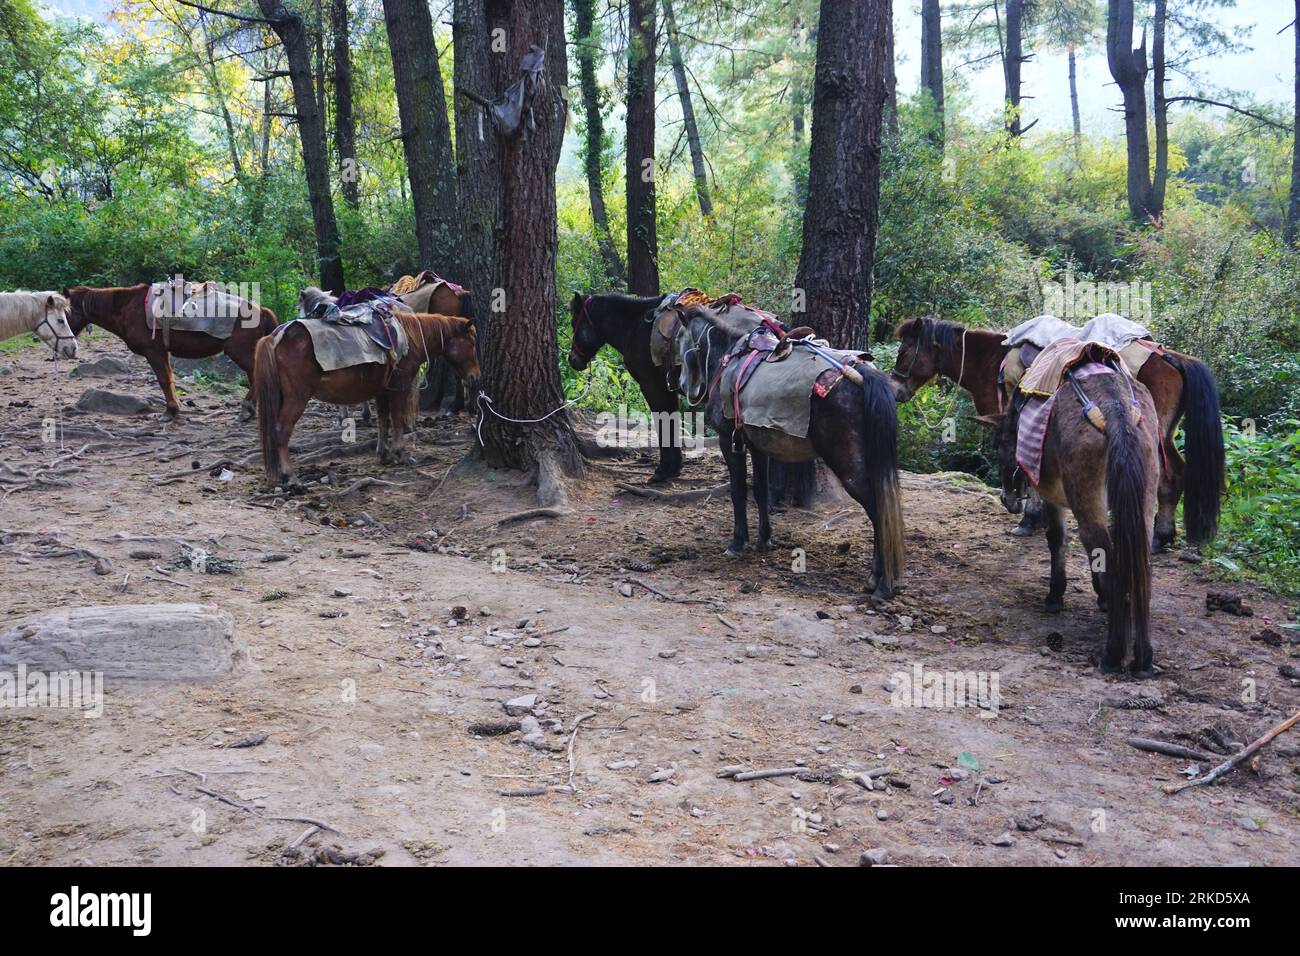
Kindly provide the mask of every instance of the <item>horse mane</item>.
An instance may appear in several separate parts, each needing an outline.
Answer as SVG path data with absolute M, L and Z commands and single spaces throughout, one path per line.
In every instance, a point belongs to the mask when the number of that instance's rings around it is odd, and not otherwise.
M 0 293 L 0 340 L 5 339 L 33 330 L 46 315 L 47 306 L 52 298 L 54 310 L 64 313 L 71 307 L 68 299 L 59 292 L 47 291 L 20 291 Z
M 588 297 L 592 304 L 598 304 L 607 307 L 611 316 L 623 320 L 627 320 L 631 318 L 645 318 L 645 312 L 658 306 L 663 297 L 658 295 L 650 297 L 641 297 L 615 292 L 594 294 Z M 590 314 L 590 305 L 587 310 Z
M 919 342 L 932 342 L 940 352 L 947 352 L 960 348 L 962 334 L 968 333 L 999 334 L 980 329 L 973 329 L 956 322 L 941 319 L 935 316 L 925 316 L 903 321 L 895 328 L 895 338 L 901 338 L 905 335 L 915 336 Z
M 472 318 L 451 316 L 432 313 L 413 313 L 394 310 L 393 316 L 400 322 L 409 337 L 418 338 L 423 334 L 427 339 L 432 333 L 451 338 L 476 332 Z M 434 328 L 429 328 L 430 323 Z

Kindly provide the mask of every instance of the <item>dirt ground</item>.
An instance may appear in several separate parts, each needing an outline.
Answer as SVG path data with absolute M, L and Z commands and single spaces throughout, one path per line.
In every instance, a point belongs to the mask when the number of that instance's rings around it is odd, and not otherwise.
M 536 503 L 525 478 L 462 463 L 472 418 L 426 419 L 411 448 L 417 464 L 383 469 L 365 453 L 319 458 L 300 469 L 306 479 L 330 478 L 288 498 L 262 495 L 254 425 L 237 423 L 237 391 L 189 386 L 180 423 L 67 410 L 89 386 L 155 399 L 148 367 L 103 333 L 83 344 L 83 363 L 110 355 L 130 361 L 124 376 L 78 379 L 34 348 L 1 355 L 0 393 L 8 411 L 0 436 L 0 530 L 50 534 L 0 538 L 0 629 L 57 606 L 201 601 L 233 615 L 240 656 L 230 676 L 210 683 L 109 683 L 101 720 L 51 710 L 0 711 L 0 864 L 274 864 L 382 850 L 378 864 L 720 864 L 855 865 L 868 849 L 899 865 L 1300 864 L 1300 731 L 1285 735 L 1222 784 L 1166 795 L 1191 761 L 1135 750 L 1126 740 L 1141 735 L 1207 751 L 1221 738 L 1249 741 L 1300 707 L 1300 682 L 1278 672 L 1300 665 L 1291 609 L 1267 592 L 1214 582 L 1204 567 L 1171 554 L 1155 558 L 1154 639 L 1159 678 L 1142 683 L 1100 675 L 1095 664 L 1103 629 L 1076 541 L 1065 613 L 1043 613 L 1048 559 L 1045 541 L 1010 537 L 1013 522 L 991 495 L 954 476 L 903 476 L 909 568 L 895 601 L 874 607 L 863 592 L 870 528 L 861 512 L 842 503 L 776 515 L 776 552 L 723 559 L 731 512 L 723 496 L 675 503 L 630 494 L 653 470 L 650 459 L 599 460 L 570 489 L 569 515 L 497 524 Z M 995 674 L 1001 699 L 996 717 L 969 706 L 894 707 L 889 687 L 914 669 Z M 315 405 L 298 430 L 299 458 L 336 442 L 335 410 Z M 689 454 L 685 478 L 669 491 L 715 488 L 725 477 L 715 449 Z M 223 575 L 175 566 L 183 544 L 199 547 L 238 566 Z M 1253 618 L 1206 613 L 1206 590 L 1235 590 L 1255 609 Z M 512 730 L 503 702 L 532 694 L 540 726 Z M 803 777 L 730 780 L 720 768 L 807 768 Z M 39 557 L 52 540 L 109 558 L 110 573 L 87 556 Z M 398 484 L 329 497 L 367 474 Z M 62 443 L 41 443 L 41 419 L 62 420 Z M 44 462 L 53 484 L 21 485 Z M 868 791 L 854 775 L 884 767 Z

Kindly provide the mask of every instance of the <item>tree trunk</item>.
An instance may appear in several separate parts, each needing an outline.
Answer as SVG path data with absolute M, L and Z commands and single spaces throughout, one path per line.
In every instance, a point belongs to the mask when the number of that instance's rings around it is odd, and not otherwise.
M 1150 159 L 1146 109 L 1145 80 L 1147 71 L 1145 41 L 1139 47 L 1133 48 L 1133 0 L 1108 0 L 1107 37 L 1107 57 L 1111 74 L 1120 89 L 1124 104 L 1127 157 L 1127 197 L 1131 214 L 1136 221 L 1145 222 L 1151 219 L 1155 211 L 1149 167 Z
M 474 318 L 482 336 L 488 329 L 494 316 L 496 273 L 496 232 L 501 219 L 500 158 L 495 129 L 480 107 L 462 95 L 455 96 L 456 123 L 456 162 L 461 244 L 465 279 L 461 280 L 474 292 Z M 484 0 L 455 0 L 453 10 L 454 79 L 456 90 L 489 91 L 494 81 L 489 70 L 490 60 L 502 55 L 490 51 Z
M 464 58 L 457 47 L 458 88 L 494 101 L 521 76 L 520 64 L 532 45 L 546 50 L 540 82 L 526 86 L 525 113 L 531 112 L 536 127 L 508 135 L 484 123 L 484 143 L 500 155 L 495 175 L 475 171 L 476 189 L 488 195 L 489 212 L 497 218 L 490 228 L 493 279 L 477 292 L 500 298 L 503 309 L 480 329 L 479 346 L 483 375 L 483 403 L 491 409 L 483 415 L 481 434 L 485 460 L 494 467 L 537 468 L 538 496 L 544 506 L 564 505 L 562 473 L 581 470 L 581 460 L 567 411 L 554 412 L 564 404 L 558 359 L 556 303 L 557 215 L 555 180 L 565 126 L 566 61 L 563 0 L 456 0 L 456 38 L 470 36 Z M 501 52 L 489 52 L 495 30 L 507 47 Z M 476 135 L 477 121 L 466 115 L 457 126 L 471 125 Z
M 1023 0 L 1007 0 L 1006 13 L 1006 46 L 1003 58 L 1007 120 L 1007 130 L 1012 137 L 1019 137 L 1023 130 L 1021 118 L 1021 69 L 1023 61 L 1023 34 L 1022 30 L 1023 10 Z
M 244 186 L 244 173 L 239 154 L 237 138 L 232 118 L 230 114 L 214 56 L 213 44 L 207 28 L 206 15 L 200 10 L 199 18 L 209 83 L 212 90 L 212 95 L 219 109 L 223 122 L 229 154 L 231 159 L 234 177 L 240 184 Z
M 1076 162 L 1080 159 L 1081 151 L 1081 124 L 1077 83 L 1076 50 L 1072 45 L 1068 50 L 1068 69 L 1073 128 L 1073 145 Z
M 352 74 L 348 14 L 346 0 L 332 0 L 332 21 L 334 64 L 335 111 L 336 146 L 339 159 L 341 188 L 345 201 L 355 210 L 359 205 L 359 170 L 356 159 L 356 134 L 352 100 Z
M 817 45 L 809 167 L 808 196 L 803 219 L 803 244 L 796 287 L 804 299 L 807 315 L 794 324 L 809 324 L 836 346 L 865 349 L 868 343 L 875 238 L 877 230 L 882 115 L 886 99 L 885 74 L 888 49 L 886 24 L 891 14 L 891 0 L 863 0 L 859 3 L 822 0 Z
M 284 47 L 294 96 L 295 108 L 315 232 L 321 287 L 337 294 L 344 291 L 344 272 L 339 250 L 339 235 L 330 189 L 329 170 L 324 121 L 316 98 L 307 36 L 302 18 L 288 9 L 281 0 L 258 0 L 260 10 Z
M 595 66 L 596 48 L 594 37 L 594 0 L 574 0 L 575 34 L 575 49 L 579 66 L 579 78 L 584 114 L 584 135 L 583 157 L 596 241 L 608 278 L 622 288 L 626 288 L 627 282 L 626 273 L 610 233 L 603 192 L 603 175 L 604 133 L 599 89 Z
M 890 134 L 895 137 L 898 132 L 898 111 L 896 61 L 892 8 L 890 13 L 885 22 L 887 51 L 884 67 L 885 72 L 884 78 L 886 102 L 885 109 L 885 120 Z
M 1164 94 L 1166 76 L 1165 59 L 1165 42 L 1167 11 L 1166 0 L 1155 0 L 1154 7 L 1152 60 L 1153 74 L 1152 88 L 1155 138 L 1155 159 L 1152 189 L 1152 213 L 1157 219 L 1162 215 L 1168 174 L 1168 106 Z
M 937 119 L 936 141 L 943 145 L 945 135 L 944 112 L 944 81 L 942 57 L 942 36 L 940 0 L 922 0 L 922 27 L 921 82 L 923 88 L 928 91 L 933 101 Z
M 660 294 L 657 251 L 655 175 L 655 93 L 656 33 L 654 0 L 628 0 L 628 61 L 626 121 L 627 258 L 630 290 L 636 295 L 651 296 Z
M 671 62 L 682 111 L 685 131 L 692 162 L 696 193 L 702 214 L 709 219 L 713 218 L 714 212 L 709 192 L 707 174 L 700 137 L 679 40 L 677 26 L 671 0 L 663 0 L 665 23 L 668 39 Z
M 1284 230 L 1284 238 L 1288 246 L 1294 246 L 1300 233 L 1300 0 L 1295 1 L 1296 22 L 1294 26 L 1295 38 L 1295 86 L 1293 140 L 1293 165 L 1288 210 Z
M 382 0 L 393 68 L 406 162 L 410 182 L 420 267 L 453 277 L 459 275 L 456 185 L 447 111 L 430 11 L 426 0 Z

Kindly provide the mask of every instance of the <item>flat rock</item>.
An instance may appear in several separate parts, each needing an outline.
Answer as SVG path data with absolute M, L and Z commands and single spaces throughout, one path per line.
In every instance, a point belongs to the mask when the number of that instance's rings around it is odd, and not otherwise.
M 113 356 L 104 356 L 92 362 L 83 362 L 72 369 L 69 373 L 70 377 L 79 378 L 106 378 L 129 373 L 130 369 L 126 362 Z
M 233 641 L 234 623 L 231 615 L 210 604 L 150 604 L 82 607 L 48 613 L 18 623 L 0 632 L 0 669 L 12 670 L 21 662 L 30 671 L 74 671 L 101 672 L 106 679 L 179 680 L 211 680 L 230 673 L 237 652 Z
M 120 415 L 136 415 L 148 413 L 152 408 L 149 402 L 139 397 L 93 388 L 84 392 L 75 403 L 75 408 L 81 411 Z

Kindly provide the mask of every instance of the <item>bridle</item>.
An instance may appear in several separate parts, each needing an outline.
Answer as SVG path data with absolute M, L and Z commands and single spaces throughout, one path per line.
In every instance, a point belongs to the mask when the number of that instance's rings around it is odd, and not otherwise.
M 571 344 L 571 350 L 577 353 L 584 362 L 589 364 L 594 359 L 595 354 L 588 355 L 578 346 L 578 339 L 581 323 L 585 320 L 591 325 L 588 309 L 592 296 L 588 295 L 583 298 L 580 308 L 575 313 L 573 319 L 573 338 Z
M 55 341 L 51 347 L 56 357 L 59 356 L 59 347 L 62 341 L 66 339 L 75 342 L 76 338 L 75 334 L 64 335 L 60 335 L 58 330 L 50 320 L 50 311 L 51 307 L 47 304 L 44 316 L 41 321 L 33 330 L 34 333 L 43 326 L 48 328 Z

